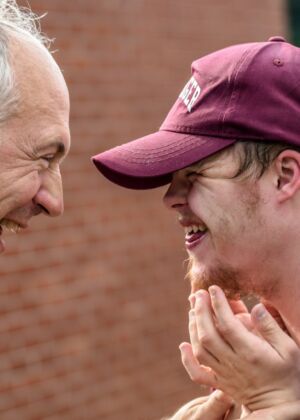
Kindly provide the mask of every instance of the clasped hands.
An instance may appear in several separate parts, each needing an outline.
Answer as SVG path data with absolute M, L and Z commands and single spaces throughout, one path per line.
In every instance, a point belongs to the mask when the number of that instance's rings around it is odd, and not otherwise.
M 191 309 L 189 315 L 189 325 L 190 343 L 181 343 L 180 348 L 183 365 L 194 382 L 218 389 L 205 403 L 199 406 L 199 415 L 195 407 L 193 419 L 217 420 L 227 418 L 228 413 L 234 401 L 244 406 L 248 415 L 247 419 L 268 419 L 293 420 L 300 419 L 300 350 L 291 337 L 283 331 L 275 320 L 262 304 L 256 305 L 249 314 L 245 305 L 240 301 L 229 303 L 221 289 L 216 286 L 211 286 L 209 292 L 202 290 L 191 296 Z M 205 415 L 205 404 L 208 408 Z M 211 415 L 215 409 L 216 415 Z

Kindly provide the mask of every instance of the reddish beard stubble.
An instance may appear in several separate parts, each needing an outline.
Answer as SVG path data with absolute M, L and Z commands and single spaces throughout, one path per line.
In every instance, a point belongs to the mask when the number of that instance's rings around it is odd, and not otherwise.
M 205 270 L 201 272 L 196 272 L 193 268 L 193 259 L 189 258 L 188 267 L 186 278 L 190 281 L 191 287 L 191 292 L 194 293 L 198 290 L 202 289 L 207 290 L 210 286 L 215 285 L 221 287 L 225 294 L 227 298 L 232 299 L 240 299 L 242 295 L 247 295 L 250 291 L 241 290 L 241 286 L 238 280 L 239 277 L 236 271 L 229 267 L 218 265 L 209 270 Z

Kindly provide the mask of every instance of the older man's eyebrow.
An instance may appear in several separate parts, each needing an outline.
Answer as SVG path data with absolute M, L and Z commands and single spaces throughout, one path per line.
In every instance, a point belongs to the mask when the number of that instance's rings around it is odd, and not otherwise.
M 65 154 L 66 150 L 65 146 L 63 142 L 59 140 L 57 140 L 50 143 L 42 144 L 37 147 L 37 151 L 40 152 L 42 152 L 49 149 L 56 149 L 56 153 L 63 155 Z

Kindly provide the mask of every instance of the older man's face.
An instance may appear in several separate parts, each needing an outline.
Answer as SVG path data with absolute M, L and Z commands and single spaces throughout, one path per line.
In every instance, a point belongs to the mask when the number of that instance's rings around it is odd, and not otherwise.
M 168 208 L 178 211 L 179 221 L 185 229 L 185 243 L 190 259 L 190 275 L 192 282 L 192 289 L 206 288 L 213 284 L 218 284 L 231 296 L 235 295 L 240 292 L 258 291 L 259 287 L 266 285 L 266 270 L 268 266 L 267 262 L 272 259 L 272 250 L 274 246 L 274 240 L 268 201 L 261 199 L 261 185 L 265 186 L 263 178 L 255 181 L 251 179 L 245 180 L 234 178 L 238 165 L 238 160 L 233 147 L 197 164 L 184 169 L 175 173 L 171 184 L 164 199 Z
M 14 39 L 11 46 L 13 58 L 13 65 L 20 103 L 16 114 L 0 125 L 0 232 L 4 226 L 14 230 L 26 228 L 31 217 L 42 213 L 52 216 L 59 216 L 63 211 L 63 197 L 60 164 L 68 152 L 70 145 L 69 122 L 69 99 L 67 87 L 60 71 L 51 56 L 39 46 L 29 42 Z M 3 241 L 0 241 L 0 252 L 4 249 Z

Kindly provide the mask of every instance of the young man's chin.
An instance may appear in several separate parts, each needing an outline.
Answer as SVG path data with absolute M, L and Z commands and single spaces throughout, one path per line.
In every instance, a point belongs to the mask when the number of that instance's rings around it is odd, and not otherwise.
M 239 299 L 242 293 L 238 272 L 230 267 L 220 263 L 216 263 L 211 267 L 200 264 L 196 261 L 191 258 L 190 257 L 188 265 L 187 273 L 186 278 L 190 281 L 191 287 L 191 292 L 193 293 L 201 289 L 208 290 L 209 287 L 213 285 L 217 285 L 222 288 L 226 296 L 231 299 Z

